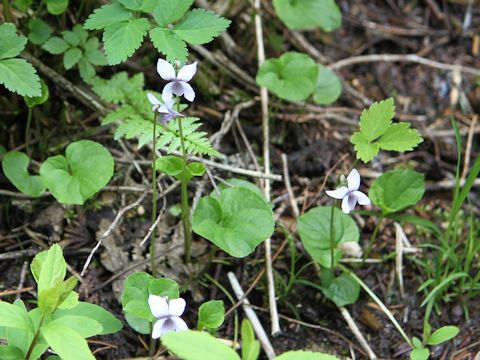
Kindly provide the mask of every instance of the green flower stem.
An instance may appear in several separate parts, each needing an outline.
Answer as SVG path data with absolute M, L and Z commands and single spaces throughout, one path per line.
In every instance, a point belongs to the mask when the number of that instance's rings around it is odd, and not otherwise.
M 335 199 L 332 203 L 331 209 L 330 228 L 330 246 L 331 264 L 331 268 L 334 268 L 335 258 L 334 254 L 335 248 L 335 240 L 334 221 L 334 217 L 335 213 L 334 209 L 335 209 L 336 202 Z
M 191 257 L 192 236 L 190 220 L 190 209 L 188 195 L 188 180 L 182 177 L 181 182 L 181 217 L 183 225 L 184 235 L 184 248 L 185 262 L 186 264 L 190 263 Z M 188 159 L 185 145 L 182 124 L 182 120 L 180 116 L 175 120 L 177 120 L 178 125 L 181 148 L 183 159 L 183 172 L 186 172 Z M 176 99 L 176 111 L 180 113 L 180 106 L 179 99 Z
M 32 107 L 29 106 L 28 109 L 27 121 L 25 131 L 25 136 L 26 152 L 29 156 L 29 151 L 30 133 L 32 117 Z
M 35 346 L 37 344 L 40 333 L 40 330 L 42 326 L 44 321 L 45 315 L 41 315 L 43 316 L 40 319 L 40 320 L 38 328 L 35 333 L 31 343 L 29 347 L 26 355 L 25 360 L 29 360 Z
M 150 325 L 150 334 L 149 351 L 149 358 L 153 358 L 154 355 L 156 350 L 156 343 L 155 339 L 153 339 L 151 335 L 152 335 L 153 331 L 154 322 L 151 322 Z
M 153 136 L 152 155 L 152 172 L 153 170 L 152 179 L 152 190 L 153 194 L 152 207 L 152 224 L 154 224 L 156 220 L 157 214 L 157 189 L 156 166 L 156 129 L 157 117 L 155 113 L 153 124 L 153 131 L 152 138 Z M 150 239 L 150 249 L 151 271 L 153 276 L 156 276 L 156 240 L 156 226 L 152 232 Z
M 349 269 L 340 263 L 338 266 L 344 271 L 349 274 L 378 305 L 386 315 L 407 343 L 413 348 L 411 341 L 407 335 L 393 315 L 383 302 L 378 298 L 375 294 L 358 276 Z
M 383 221 L 384 217 L 385 216 L 381 215 L 368 242 L 367 247 L 364 254 L 363 260 L 364 260 L 369 257 L 368 256 L 370 253 L 374 243 L 376 239 L 381 226 Z
M 13 20 L 12 14 L 11 11 L 10 4 L 9 0 L 4 0 L 2 1 L 3 5 L 3 9 L 4 17 L 6 22 L 12 22 Z

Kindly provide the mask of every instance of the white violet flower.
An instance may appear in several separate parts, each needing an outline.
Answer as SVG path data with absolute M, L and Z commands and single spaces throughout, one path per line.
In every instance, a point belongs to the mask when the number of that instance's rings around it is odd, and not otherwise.
M 161 121 L 165 123 L 172 120 L 178 117 L 184 116 L 173 109 L 174 103 L 173 99 L 166 100 L 162 98 L 163 103 L 156 97 L 151 93 L 147 93 L 148 99 L 152 105 L 152 111 L 157 112 L 163 115 Z
M 333 198 L 338 199 L 342 199 L 342 204 L 341 208 L 344 213 L 349 214 L 355 207 L 357 203 L 361 205 L 368 205 L 371 203 L 369 198 L 363 193 L 358 190 L 360 186 L 360 175 L 356 169 L 353 169 L 347 177 L 347 186 L 342 186 L 334 190 L 326 191 L 327 195 Z
M 163 99 L 168 100 L 172 98 L 173 94 L 179 96 L 184 96 L 188 101 L 192 102 L 195 97 L 195 93 L 189 82 L 195 74 L 197 70 L 197 62 L 184 66 L 176 73 L 175 69 L 167 60 L 159 59 L 157 63 L 157 71 L 161 78 L 170 82 L 163 88 Z
M 188 327 L 184 320 L 180 317 L 184 312 L 186 304 L 185 300 L 181 298 L 169 300 L 165 297 L 153 295 L 149 295 L 148 302 L 151 311 L 157 320 L 153 326 L 152 337 L 153 339 L 157 339 L 168 332 L 188 330 Z

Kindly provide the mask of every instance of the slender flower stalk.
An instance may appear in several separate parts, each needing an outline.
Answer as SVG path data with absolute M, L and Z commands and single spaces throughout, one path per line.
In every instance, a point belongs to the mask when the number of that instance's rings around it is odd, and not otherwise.
M 330 228 L 330 244 L 331 264 L 331 268 L 335 267 L 334 266 L 335 260 L 335 231 L 334 227 L 335 223 L 334 222 L 335 206 L 336 201 L 334 200 L 331 206 Z
M 154 224 L 156 220 L 157 214 L 157 192 L 156 169 L 156 128 L 157 116 L 154 112 L 153 127 L 153 133 L 152 156 L 152 190 L 153 194 L 152 207 L 152 224 Z M 152 232 L 150 240 L 150 251 L 151 271 L 153 276 L 155 277 L 157 272 L 156 271 L 156 226 Z

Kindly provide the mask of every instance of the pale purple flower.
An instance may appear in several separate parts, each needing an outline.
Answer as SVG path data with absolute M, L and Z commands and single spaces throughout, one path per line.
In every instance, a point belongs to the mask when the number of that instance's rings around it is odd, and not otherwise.
M 192 102 L 195 97 L 195 93 L 189 82 L 195 74 L 197 70 L 197 62 L 184 66 L 176 73 L 175 69 L 167 60 L 159 59 L 157 63 L 157 71 L 161 78 L 170 82 L 163 88 L 163 99 L 168 100 L 172 98 L 173 94 L 179 96 L 184 96 L 188 101 Z
M 188 327 L 184 320 L 180 317 L 184 312 L 186 304 L 185 300 L 181 298 L 169 300 L 165 297 L 153 295 L 149 295 L 148 302 L 152 313 L 157 320 L 153 326 L 152 335 L 152 339 L 157 339 L 169 332 L 188 330 Z
M 361 205 L 368 205 L 371 203 L 369 198 L 363 193 L 358 190 L 360 186 L 360 175 L 356 169 L 353 169 L 347 177 L 347 186 L 342 186 L 334 190 L 326 191 L 327 195 L 336 199 L 342 199 L 342 204 L 341 208 L 344 213 L 349 214 L 355 207 L 357 203 Z
M 167 122 L 172 120 L 178 117 L 184 116 L 173 109 L 174 103 L 173 99 L 166 100 L 162 98 L 163 99 L 163 103 L 151 93 L 147 93 L 147 97 L 152 105 L 152 111 L 162 114 L 162 122 L 166 123 Z

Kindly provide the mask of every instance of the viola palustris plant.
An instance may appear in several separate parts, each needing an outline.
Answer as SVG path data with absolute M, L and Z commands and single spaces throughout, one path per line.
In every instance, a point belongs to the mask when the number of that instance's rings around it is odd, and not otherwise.
M 447 1 L 438 6 L 425 1 L 399 4 L 359 1 L 348 4 L 334 0 L 210 1 L 179 0 L 45 1 L 2 0 L 0 12 L 0 360 L 182 359 L 187 360 L 288 360 L 477 358 L 480 353 L 474 335 L 480 331 L 477 312 L 480 290 L 478 199 L 475 192 L 480 171 L 476 134 L 480 69 L 475 33 L 480 17 L 471 1 Z M 434 40 L 438 32 L 448 41 Z M 346 52 L 342 44 L 354 44 Z

